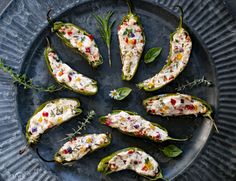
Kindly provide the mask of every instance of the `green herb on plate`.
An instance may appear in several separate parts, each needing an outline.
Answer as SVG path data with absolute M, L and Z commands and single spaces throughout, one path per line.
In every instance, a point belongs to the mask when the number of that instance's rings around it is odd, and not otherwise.
M 24 89 L 32 89 L 37 91 L 46 92 L 50 92 L 50 93 L 58 91 L 63 89 L 63 87 L 59 87 L 55 85 L 51 85 L 48 87 L 42 87 L 33 84 L 32 79 L 28 79 L 26 75 L 24 74 L 20 74 L 16 73 L 9 67 L 5 65 L 2 59 L 0 59 L 0 69 L 1 69 L 6 73 L 8 73 L 13 80 L 13 83 L 17 84 L 21 86 L 23 86 Z
M 122 100 L 124 99 L 131 93 L 132 89 L 127 87 L 121 87 L 123 88 L 119 88 L 111 91 L 110 92 L 109 96 L 114 99 L 117 100 Z
M 148 64 L 149 63 L 153 62 L 155 59 L 156 61 L 156 59 L 160 54 L 162 50 L 162 48 L 160 47 L 156 47 L 149 49 L 147 53 L 145 54 L 144 58 L 144 62 Z
M 112 21 L 110 24 L 110 19 L 113 14 L 113 12 L 109 12 L 103 17 L 99 15 L 94 15 L 95 19 L 96 19 L 99 26 L 99 28 L 100 34 L 107 47 L 109 63 L 110 67 L 112 65 L 111 58 L 111 52 L 110 48 L 111 40 L 111 30 L 115 22 L 116 21 Z
M 160 148 L 160 152 L 161 150 L 163 154 L 168 157 L 173 158 L 179 156 L 181 154 L 182 154 L 183 151 L 181 149 L 174 145 L 169 145 L 163 148 Z

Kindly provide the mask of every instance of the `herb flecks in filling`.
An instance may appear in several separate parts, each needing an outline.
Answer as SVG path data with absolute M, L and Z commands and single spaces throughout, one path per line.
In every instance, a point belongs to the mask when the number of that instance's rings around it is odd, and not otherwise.
M 163 69 L 157 74 L 151 78 L 150 78 L 146 80 L 142 83 L 141 87 L 146 87 L 147 89 L 152 90 L 160 88 L 167 84 L 176 78 L 183 70 L 186 66 L 189 60 L 190 52 L 191 54 L 192 43 L 190 37 L 186 31 L 182 28 L 180 28 L 175 32 L 172 39 L 170 43 L 171 47 L 170 54 L 168 58 L 167 63 Z
M 129 149 L 131 150 L 124 151 L 119 153 L 109 160 L 108 165 L 108 169 L 112 172 L 116 172 L 121 170 L 128 169 L 132 170 L 141 175 L 154 177 L 159 174 L 158 163 L 154 160 L 155 159 L 143 151 L 134 149 Z
M 168 139 L 168 133 L 164 130 L 148 121 L 138 115 L 131 115 L 128 113 L 124 111 L 120 111 L 122 112 L 116 113 L 108 114 L 104 123 L 105 124 L 110 127 L 114 128 L 118 128 L 121 131 L 128 134 L 131 134 L 138 137 L 147 137 L 152 140 L 159 142 L 160 141 L 164 141 Z
M 137 15 L 129 14 L 123 21 L 121 25 L 119 26 L 118 31 L 118 36 L 120 48 L 121 58 L 123 66 L 122 69 L 123 75 L 123 79 L 128 80 L 130 80 L 134 75 L 137 69 L 141 55 L 143 51 L 145 40 L 142 27 L 138 22 L 138 18 Z
M 206 106 L 201 102 L 198 100 L 193 99 L 191 96 L 183 94 L 174 94 L 176 95 L 164 96 L 166 95 L 152 98 L 154 99 L 150 98 L 144 101 L 144 105 L 146 108 L 147 112 L 151 113 L 150 114 L 167 116 L 171 116 L 190 115 L 205 114 L 208 110 Z
M 97 62 L 101 61 L 100 59 L 100 55 L 99 50 L 94 40 L 94 38 L 92 35 L 88 35 L 84 33 L 86 32 L 81 31 L 73 26 L 65 25 L 58 30 L 58 31 L 63 34 L 63 37 L 68 40 L 73 47 L 78 49 L 80 52 L 86 56 L 89 62 L 89 63 L 94 64 Z
M 49 51 L 48 54 L 48 58 L 49 62 L 53 75 L 59 83 L 63 83 L 65 84 L 73 90 L 81 93 L 94 95 L 97 91 L 97 85 L 96 81 L 93 80 L 77 72 L 70 67 L 66 64 L 61 61 L 59 57 L 55 51 Z
M 40 134 L 43 134 L 46 130 L 62 123 L 68 120 L 73 117 L 77 114 L 76 110 L 79 106 L 77 101 L 72 99 L 67 99 L 61 98 L 61 99 L 50 101 L 44 106 L 42 110 L 41 110 L 31 117 L 29 121 L 29 125 L 27 131 L 29 135 L 28 140 L 29 143 L 32 143 L 39 138 Z
M 73 138 L 72 140 L 65 143 L 56 154 L 55 157 L 55 161 L 60 162 L 58 163 L 67 162 L 78 160 L 87 154 L 100 148 L 110 143 L 110 139 L 107 134 L 90 134 L 88 135 L 82 136 Z

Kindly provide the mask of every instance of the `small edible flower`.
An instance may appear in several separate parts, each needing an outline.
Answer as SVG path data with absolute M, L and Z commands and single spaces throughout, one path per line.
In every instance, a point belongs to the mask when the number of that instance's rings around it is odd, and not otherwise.
M 110 90 L 109 96 L 112 98 L 117 99 L 119 96 L 119 92 L 118 94 L 117 90 L 112 90 L 111 92 Z

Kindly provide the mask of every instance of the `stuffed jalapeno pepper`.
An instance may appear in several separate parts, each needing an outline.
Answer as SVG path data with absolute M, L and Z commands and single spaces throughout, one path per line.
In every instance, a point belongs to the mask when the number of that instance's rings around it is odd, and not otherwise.
M 147 112 L 154 115 L 167 116 L 173 116 L 192 115 L 196 115 L 196 116 L 200 114 L 212 120 L 211 114 L 213 113 L 211 106 L 205 101 L 199 98 L 189 95 L 177 93 L 175 94 L 168 93 L 170 94 L 164 94 L 155 96 L 144 100 L 143 103 L 144 107 L 145 107 Z M 214 122 L 214 120 L 213 123 L 217 131 L 217 128 Z
M 90 65 L 95 68 L 102 64 L 103 60 L 93 36 L 80 27 L 75 25 L 71 23 L 64 23 L 59 21 L 54 23 L 52 22 L 50 16 L 49 18 L 50 10 L 47 15 L 49 23 L 52 25 L 52 31 L 56 33 L 59 38 L 69 47 L 73 49 L 77 50 L 78 53 L 87 60 Z
M 79 100 L 70 98 L 61 98 L 59 99 L 52 100 L 44 103 L 37 109 L 29 120 L 26 127 L 26 136 L 28 144 L 28 145 L 37 143 L 38 140 L 41 134 L 42 134 L 49 129 L 60 124 L 65 122 L 78 115 L 83 111 L 79 108 L 80 104 Z
M 70 141 L 66 142 L 59 150 L 54 156 L 54 160 L 58 163 L 63 164 L 69 164 L 74 162 L 75 161 L 80 159 L 89 153 L 91 153 L 97 150 L 107 146 L 110 144 L 111 140 L 111 135 L 109 134 L 89 134 L 87 135 L 76 137 Z
M 117 110 L 116 110 L 106 116 L 103 116 L 98 119 L 101 123 L 106 125 L 112 128 L 116 128 L 117 129 L 121 132 L 127 135 L 136 137 L 145 138 L 157 142 L 162 142 L 167 140 L 184 141 L 187 139 L 178 139 L 172 138 L 168 136 L 168 132 L 167 130 L 156 123 L 150 122 L 146 120 L 140 116 L 135 113 L 129 111 Z
M 155 159 L 151 156 L 142 150 L 138 148 L 134 147 L 130 147 L 118 151 L 102 159 L 99 164 L 97 170 L 103 174 L 107 175 L 108 174 L 126 169 L 134 171 L 138 174 L 150 180 L 155 180 L 164 178 L 159 167 L 159 165 Z
M 159 89 L 166 85 L 172 81 L 183 71 L 187 64 L 188 63 L 192 47 L 192 44 L 191 39 L 188 32 L 182 27 L 182 17 L 183 13 L 181 8 L 181 10 L 182 14 L 180 18 L 180 22 L 178 27 L 175 32 L 170 35 L 170 50 L 166 65 L 161 69 L 161 71 L 152 77 L 145 80 L 137 85 L 140 89 L 144 89 L 146 91 L 154 91 Z
M 56 51 L 53 49 L 48 40 L 48 45 L 44 52 L 45 60 L 47 64 L 49 71 L 55 80 L 64 87 L 65 87 L 75 92 L 85 95 L 92 95 L 96 94 L 98 90 L 97 83 L 97 82 L 92 79 L 85 76 L 72 69 L 71 67 L 64 63 L 62 61 Z
M 128 81 L 132 79 L 136 72 L 139 64 L 144 47 L 145 43 L 145 38 L 143 29 L 139 16 L 135 14 L 134 10 L 133 9 L 130 0 L 127 0 L 128 6 L 129 6 L 129 10 L 128 15 L 124 16 L 118 28 L 118 38 L 119 42 L 120 52 L 122 63 L 122 79 Z

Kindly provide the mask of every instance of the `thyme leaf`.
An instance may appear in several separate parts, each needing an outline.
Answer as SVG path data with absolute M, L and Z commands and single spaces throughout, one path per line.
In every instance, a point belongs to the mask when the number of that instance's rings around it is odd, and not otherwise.
M 82 122 L 80 122 L 77 128 L 78 129 L 74 129 L 73 127 L 72 131 L 73 129 L 73 133 L 66 134 L 66 137 L 60 140 L 61 141 L 66 141 L 64 140 L 68 141 L 71 140 L 77 136 L 82 134 L 80 133 L 84 130 L 86 130 L 87 123 L 88 124 L 92 122 L 89 120 L 93 119 L 93 118 L 95 115 L 96 114 L 94 110 L 90 110 L 92 111 L 89 111 L 86 117 L 87 118 L 84 118 Z
M 0 59 L 0 69 L 4 70 L 3 71 L 3 72 L 8 73 L 13 80 L 13 83 L 18 85 L 23 86 L 24 89 L 32 89 L 37 91 L 53 93 L 52 92 L 58 91 L 63 89 L 63 87 L 59 87 L 55 85 L 51 85 L 47 87 L 43 87 L 36 85 L 33 84 L 32 79 L 27 78 L 26 74 L 19 74 L 14 72 L 13 69 L 5 65 L 2 59 Z
M 204 76 L 200 79 L 196 79 L 191 82 L 187 82 L 186 84 L 181 84 L 183 85 L 177 86 L 179 87 L 174 90 L 179 91 L 181 91 L 187 89 L 185 88 L 189 88 L 191 89 L 196 86 L 203 85 L 207 86 L 209 87 L 213 85 L 214 84 L 210 81 L 206 80 Z

